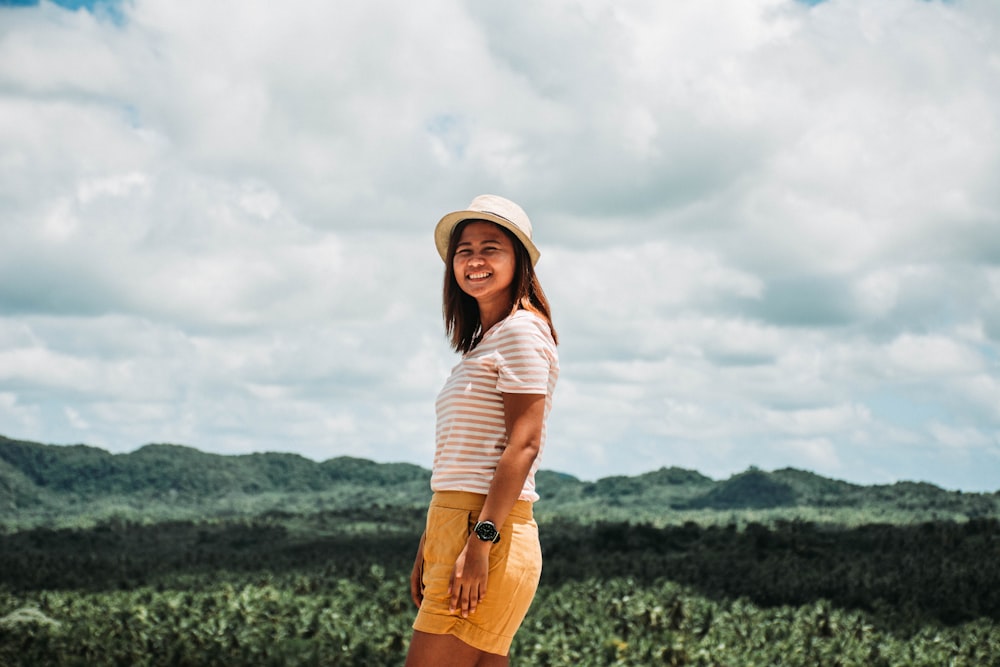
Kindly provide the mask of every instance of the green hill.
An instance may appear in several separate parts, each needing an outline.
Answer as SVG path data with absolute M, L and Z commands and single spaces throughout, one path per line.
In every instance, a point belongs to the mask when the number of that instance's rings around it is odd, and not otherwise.
M 689 506 L 700 508 L 722 509 L 753 508 L 757 509 L 794 506 L 799 504 L 806 494 L 795 490 L 792 486 L 775 475 L 755 469 L 752 469 L 734 476 L 715 486 L 704 494 L 692 500 Z
M 290 453 L 260 453 L 245 455 L 217 455 L 178 445 L 150 444 L 123 455 L 84 445 L 60 446 L 0 438 L 0 526 L 18 527 L 122 516 L 151 520 L 257 514 L 270 511 L 301 512 L 372 507 L 424 507 L 430 495 L 428 470 L 408 463 L 382 463 L 346 456 L 318 462 Z M 927 483 L 903 482 L 891 485 L 861 486 L 790 468 L 769 472 L 753 468 L 718 482 L 695 471 L 670 466 L 636 476 L 613 476 L 586 482 L 564 473 L 540 470 L 536 482 L 543 499 L 536 510 L 541 518 L 559 516 L 579 521 L 614 520 L 673 522 L 694 519 L 704 522 L 708 514 L 750 521 L 788 518 L 859 523 L 850 517 L 864 513 L 863 521 L 893 521 L 1000 516 L 1000 494 L 953 493 Z
M 53 494 L 90 498 L 112 495 L 156 496 L 165 494 L 210 497 L 236 492 L 250 494 L 273 492 L 309 492 L 326 490 L 339 483 L 385 486 L 412 483 L 427 484 L 430 472 L 410 464 L 379 464 L 363 459 L 341 457 L 318 463 L 296 454 L 270 453 L 231 456 L 205 453 L 191 447 L 163 444 L 150 444 L 128 454 L 114 454 L 86 445 L 58 446 L 12 440 L 0 435 L 0 489 L 7 486 L 19 488 L 21 501 L 27 504 Z

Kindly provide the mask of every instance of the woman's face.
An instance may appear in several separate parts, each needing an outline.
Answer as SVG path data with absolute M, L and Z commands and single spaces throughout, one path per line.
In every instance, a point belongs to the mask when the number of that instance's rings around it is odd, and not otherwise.
M 510 286 L 513 280 L 516 263 L 515 251 L 512 240 L 495 224 L 483 221 L 473 221 L 464 227 L 457 242 L 453 263 L 453 271 L 459 287 L 467 294 L 476 299 L 482 309 L 491 305 L 498 308 L 508 308 L 510 304 Z

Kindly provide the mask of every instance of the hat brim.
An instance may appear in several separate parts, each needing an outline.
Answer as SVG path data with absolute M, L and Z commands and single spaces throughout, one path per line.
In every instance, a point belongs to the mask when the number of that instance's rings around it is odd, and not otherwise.
M 540 257 L 540 252 L 529 237 L 518 227 L 504 217 L 489 212 L 466 210 L 448 213 L 440 220 L 435 229 L 435 243 L 442 260 L 447 262 L 447 253 L 450 239 L 455 228 L 459 223 L 468 220 L 479 220 L 491 222 L 508 230 L 518 238 L 527 251 L 533 267 Z

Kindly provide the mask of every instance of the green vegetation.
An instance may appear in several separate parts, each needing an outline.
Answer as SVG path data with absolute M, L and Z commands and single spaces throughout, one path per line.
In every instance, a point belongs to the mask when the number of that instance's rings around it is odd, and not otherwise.
M 0 665 L 400 665 L 406 650 L 414 613 L 406 582 L 429 494 L 425 469 L 346 458 L 317 463 L 292 455 L 214 456 L 183 447 L 153 445 L 124 456 L 88 447 L 55 447 L 0 439 L 0 505 L 11 508 L 0 521 Z M 961 494 L 914 482 L 865 488 L 795 470 L 765 472 L 753 469 L 719 482 L 689 470 L 669 468 L 634 477 L 612 477 L 588 483 L 551 471 L 537 477 L 544 499 L 537 507 L 545 561 L 540 593 L 512 649 L 513 665 L 883 666 L 906 665 L 1000 666 L 1000 514 L 997 494 Z
M 367 667 L 402 664 L 413 615 L 404 577 L 374 569 L 360 580 L 299 576 L 207 584 L 195 590 L 142 588 L 128 591 L 96 593 L 43 592 L 28 598 L 0 594 L 0 610 L 29 604 L 0 621 L 0 665 L 189 665 L 227 667 L 231 665 L 353 665 Z M 808 667 L 888 667 L 893 665 L 976 667 L 996 666 L 1000 648 L 1000 635 L 995 624 L 984 619 L 955 627 L 926 627 L 911 635 L 900 635 L 873 624 L 868 614 L 834 608 L 824 602 L 767 609 L 743 599 L 716 601 L 665 580 L 640 587 L 630 579 L 616 577 L 543 586 L 512 648 L 512 664 L 541 666 L 676 665 L 717 666 L 788 665 Z
M 985 556 L 1000 553 L 1000 521 L 985 520 L 841 529 L 792 523 L 776 527 L 653 526 L 608 523 L 586 527 L 561 521 L 542 526 L 545 569 L 538 598 L 514 646 L 515 664 L 546 665 L 992 665 L 1000 654 L 1000 561 Z M 340 512 L 156 525 L 113 522 L 88 529 L 34 529 L 0 537 L 0 665 L 399 665 L 404 655 L 414 611 L 408 598 L 407 568 L 420 528 L 420 513 L 370 509 L 363 517 Z
M 214 455 L 175 445 L 147 445 L 132 453 L 116 455 L 88 446 L 53 446 L 0 438 L 0 509 L 0 530 L 20 530 L 35 527 L 80 527 L 111 519 L 145 522 L 257 516 L 264 512 L 311 513 L 315 511 L 377 507 L 424 508 L 429 500 L 429 471 L 409 463 L 381 463 L 345 456 L 318 463 L 297 455 L 273 453 L 232 456 Z M 540 519 L 567 517 L 586 522 L 606 520 L 678 525 L 688 521 L 743 525 L 788 520 L 854 525 L 879 522 L 896 523 L 1000 517 L 1000 494 L 950 492 L 926 483 L 903 482 L 890 485 L 860 486 L 793 469 L 765 472 L 753 468 L 718 482 L 692 470 L 665 468 L 635 477 L 614 476 L 587 483 L 570 475 L 542 470 L 536 480 L 544 499 L 535 508 Z
M 86 445 L 53 446 L 0 438 L 0 509 L 0 529 L 19 530 L 38 526 L 79 527 L 110 519 L 150 522 L 236 516 L 251 517 L 270 511 L 291 512 L 343 509 L 381 505 L 401 507 L 425 507 L 430 497 L 430 471 L 405 463 L 382 464 L 351 457 L 341 457 L 318 463 L 294 454 L 272 453 L 231 456 L 209 454 L 177 445 L 147 445 L 130 454 L 115 455 Z

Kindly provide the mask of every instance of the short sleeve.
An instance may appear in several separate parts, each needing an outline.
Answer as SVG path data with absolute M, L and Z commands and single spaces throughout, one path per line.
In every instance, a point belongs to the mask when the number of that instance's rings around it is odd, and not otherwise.
M 530 311 L 519 311 L 507 321 L 498 333 L 496 360 L 498 372 L 496 390 L 505 393 L 548 395 L 551 375 L 558 363 L 553 339 L 547 322 Z

